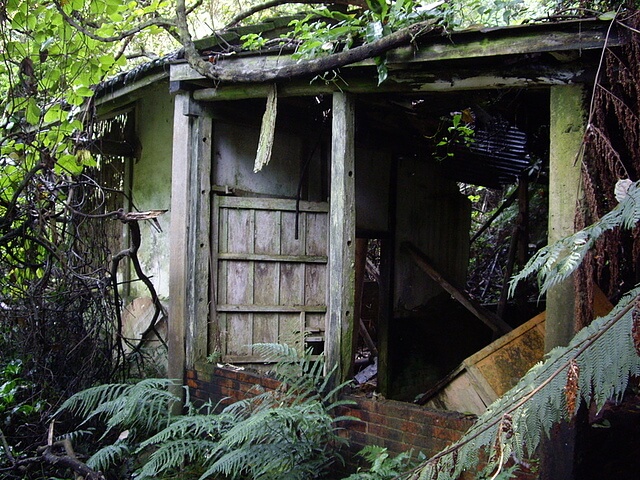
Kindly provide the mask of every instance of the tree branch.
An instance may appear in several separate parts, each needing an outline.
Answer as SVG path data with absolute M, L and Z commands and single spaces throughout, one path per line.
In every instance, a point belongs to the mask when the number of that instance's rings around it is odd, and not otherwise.
M 185 58 L 194 69 L 203 76 L 219 82 L 250 83 L 271 82 L 303 76 L 316 75 L 371 58 L 376 57 L 394 48 L 411 43 L 424 34 L 432 32 L 438 28 L 438 19 L 431 19 L 414 24 L 392 33 L 378 40 L 349 50 L 323 57 L 317 58 L 278 68 L 266 70 L 258 70 L 240 74 L 222 66 L 205 61 L 197 52 L 186 26 L 186 19 L 183 14 L 178 13 L 179 27 L 185 50 Z M 184 0 L 178 0 L 178 4 L 184 4 Z
M 118 291 L 117 276 L 118 265 L 123 258 L 128 257 L 132 263 L 135 271 L 139 279 L 143 282 L 150 294 L 155 309 L 154 314 L 147 328 L 143 333 L 138 344 L 134 346 L 132 353 L 140 350 L 144 336 L 149 332 L 153 332 L 163 345 L 166 347 L 165 342 L 155 327 L 160 315 L 166 317 L 167 313 L 158 296 L 154 286 L 149 277 L 144 274 L 138 258 L 137 253 L 141 244 L 141 235 L 138 221 L 142 219 L 153 219 L 166 211 L 155 211 L 139 213 L 126 213 L 122 210 L 118 210 L 115 214 L 119 220 L 129 226 L 131 247 L 120 252 L 112 257 L 111 271 L 115 308 L 119 334 L 122 334 L 123 323 L 119 305 L 120 299 Z M 118 354 L 124 356 L 122 342 L 118 342 Z
M 222 29 L 225 30 L 235 26 L 243 20 L 261 11 L 278 6 L 288 4 L 305 4 L 305 5 L 322 3 L 325 4 L 354 5 L 360 7 L 366 7 L 366 3 L 365 0 L 338 0 L 328 1 L 300 0 L 271 0 L 269 1 L 256 5 L 246 10 L 241 12 L 232 18 L 231 21 Z
M 1 428 L 0 431 L 0 443 L 3 448 L 4 451 L 6 456 L 11 464 L 15 464 L 16 460 L 13 456 L 11 452 L 11 449 Z
M 56 465 L 72 469 L 76 473 L 80 475 L 86 480 L 105 480 L 104 476 L 101 472 L 97 472 L 73 456 L 73 451 L 70 447 L 70 443 L 68 439 L 54 443 L 45 447 L 41 454 L 41 458 L 46 462 L 52 465 Z M 65 455 L 58 455 L 53 452 L 54 447 L 65 447 Z
M 111 43 L 119 41 L 136 34 L 152 26 L 156 26 L 168 28 L 175 27 L 175 21 L 159 17 L 151 18 L 131 28 L 120 33 L 120 34 L 107 37 L 100 36 L 92 32 L 78 21 L 72 17 L 65 13 L 59 2 L 60 1 L 53 1 L 57 10 L 66 22 L 80 32 L 90 38 L 94 40 L 106 43 Z

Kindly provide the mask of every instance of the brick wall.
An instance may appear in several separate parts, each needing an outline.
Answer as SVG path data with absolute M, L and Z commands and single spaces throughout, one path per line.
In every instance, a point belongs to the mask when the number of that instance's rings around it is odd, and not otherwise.
M 214 365 L 205 364 L 194 370 L 186 370 L 186 382 L 192 400 L 204 402 L 211 400 L 215 403 L 220 402 L 223 406 L 259 393 L 259 387 L 266 389 L 275 389 L 280 383 L 275 380 L 249 371 L 226 368 L 219 368 Z
M 351 452 L 356 453 L 365 445 L 377 445 L 385 447 L 393 453 L 398 453 L 411 449 L 422 452 L 428 456 L 433 455 L 461 437 L 464 432 L 471 426 L 475 417 L 466 416 L 457 412 L 439 411 L 408 403 L 382 399 L 351 396 L 347 398 L 356 402 L 352 407 L 341 407 L 340 414 L 358 418 L 360 422 L 349 422 L 342 434 L 349 439 Z
M 473 418 L 459 413 L 433 410 L 407 403 L 381 399 L 351 396 L 347 399 L 354 401 L 354 405 L 341 407 L 337 414 L 351 416 L 361 420 L 346 423 L 340 434 L 349 440 L 350 447 L 347 456 L 351 457 L 365 446 L 372 444 L 387 447 L 392 453 L 399 453 L 411 449 L 422 452 L 428 456 L 436 453 L 461 436 L 473 422 Z M 276 389 L 279 382 L 253 372 L 219 368 L 213 365 L 205 365 L 195 370 L 187 371 L 186 379 L 192 399 L 204 402 L 208 400 L 225 404 L 242 399 L 257 392 L 256 384 L 265 389 Z
M 455 412 L 435 410 L 413 404 L 374 397 L 354 396 L 346 396 L 355 403 L 349 406 L 342 406 L 336 414 L 354 417 L 360 421 L 344 422 L 340 435 L 348 439 L 350 447 L 343 454 L 347 463 L 345 470 L 340 469 L 340 475 L 352 470 L 362 462 L 355 454 L 367 445 L 376 445 L 385 447 L 392 453 L 397 454 L 411 449 L 416 453 L 421 451 L 428 457 L 433 455 L 461 437 L 464 432 L 472 425 L 475 417 Z M 256 372 L 217 367 L 211 364 L 206 364 L 186 372 L 186 380 L 192 400 L 203 402 L 210 400 L 225 405 L 252 395 L 259 392 L 258 384 L 262 389 L 276 389 L 280 383 L 275 380 L 261 375 Z M 536 475 L 520 471 L 517 477 L 520 480 L 535 480 Z M 464 479 L 474 477 L 462 475 Z

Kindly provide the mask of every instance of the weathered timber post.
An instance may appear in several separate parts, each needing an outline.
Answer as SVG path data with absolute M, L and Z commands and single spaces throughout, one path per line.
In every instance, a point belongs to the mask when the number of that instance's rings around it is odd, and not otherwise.
M 574 233 L 574 220 L 581 190 L 580 181 L 581 165 L 577 157 L 583 140 L 585 116 L 583 90 L 582 86 L 565 86 L 561 87 L 551 87 L 550 150 L 549 207 L 548 242 L 552 243 Z M 557 346 L 566 346 L 575 334 L 574 310 L 575 300 L 573 277 L 547 291 L 547 304 L 545 350 L 548 351 Z
M 574 219 L 581 190 L 580 183 L 580 162 L 576 160 L 583 138 L 585 125 L 584 94 L 582 86 L 557 86 L 550 89 L 550 136 L 549 227 L 548 238 L 549 244 L 574 232 Z M 574 281 L 572 277 L 547 291 L 545 352 L 555 347 L 567 345 L 575 333 L 574 307 L 575 303 Z M 558 479 L 571 480 L 575 473 L 574 465 L 575 461 L 576 428 L 575 421 L 563 422 L 552 429 L 550 439 L 543 443 L 541 477 L 544 480 Z
M 189 92 L 179 92 L 175 99 L 172 162 L 172 178 L 171 219 L 169 236 L 170 242 L 170 260 L 169 289 L 171 298 L 168 327 L 168 377 L 182 382 L 184 374 L 185 360 L 185 324 L 188 308 L 187 276 L 188 254 L 187 250 L 188 240 L 188 204 L 190 171 L 189 170 L 188 152 L 190 147 L 190 122 L 189 117 L 184 115 L 184 110 L 188 108 L 190 101 Z M 173 392 L 182 395 L 181 389 Z
M 173 139 L 170 244 L 170 263 L 169 286 L 171 298 L 168 343 L 168 377 L 183 383 L 185 368 L 192 368 L 197 360 L 206 357 L 208 306 L 208 272 L 210 209 L 210 181 L 212 125 L 211 116 L 206 114 L 192 101 L 188 92 L 179 92 L 175 98 Z M 173 393 L 182 397 L 183 390 L 179 385 Z
M 355 332 L 355 249 L 356 245 L 355 210 L 355 112 L 354 99 L 350 94 L 336 93 L 333 95 L 332 142 L 330 189 L 329 266 L 329 279 L 327 325 L 325 344 L 328 370 L 337 365 L 335 382 L 339 383 L 348 379 L 352 373 L 353 359 L 352 343 Z

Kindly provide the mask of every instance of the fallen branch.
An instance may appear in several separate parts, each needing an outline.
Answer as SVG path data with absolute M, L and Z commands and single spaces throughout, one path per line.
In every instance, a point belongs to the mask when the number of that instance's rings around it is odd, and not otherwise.
M 185 0 L 177 0 L 177 27 L 184 49 L 185 58 L 192 68 L 202 75 L 217 82 L 251 83 L 272 82 L 304 76 L 311 76 L 334 70 L 344 66 L 379 56 L 390 50 L 414 42 L 419 36 L 435 31 L 438 27 L 438 19 L 433 18 L 414 24 L 392 33 L 376 41 L 324 57 L 316 58 L 279 68 L 253 71 L 242 73 L 235 73 L 221 65 L 214 64 L 203 59 L 194 44 L 189 31 L 186 16 Z
M 105 480 L 104 476 L 101 472 L 97 472 L 76 458 L 69 440 L 65 439 L 42 448 L 41 455 L 42 460 L 51 465 L 69 468 L 79 475 L 85 480 Z M 65 453 L 60 455 L 53 451 L 62 447 Z
M 68 438 L 37 448 L 38 456 L 17 459 L 12 455 L 10 447 L 1 429 L 0 431 L 0 442 L 5 454 L 11 465 L 7 468 L 1 469 L 5 472 L 15 470 L 19 472 L 28 465 L 39 463 L 46 463 L 53 466 L 58 466 L 71 469 L 80 478 L 87 480 L 105 480 L 104 476 L 101 472 L 97 472 L 89 467 L 77 458 L 71 444 Z
M 332 4 L 349 5 L 359 6 L 364 8 L 366 4 L 365 0 L 336 0 L 325 2 L 320 2 L 312 0 L 271 0 L 266 2 L 259 4 L 239 13 L 231 19 L 231 21 L 223 28 L 226 29 L 231 28 L 235 26 L 243 20 L 261 11 L 286 4 L 303 4 L 307 5 L 311 4 L 316 5 L 320 3 Z

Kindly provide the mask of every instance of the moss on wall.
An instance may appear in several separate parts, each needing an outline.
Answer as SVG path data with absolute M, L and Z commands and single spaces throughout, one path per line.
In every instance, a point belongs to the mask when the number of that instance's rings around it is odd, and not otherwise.
M 136 114 L 136 134 L 142 147 L 140 157 L 133 167 L 132 189 L 134 206 L 141 211 L 156 209 L 169 209 L 171 196 L 171 172 L 173 129 L 173 97 L 168 94 L 168 85 L 164 82 L 157 84 L 137 103 Z M 157 218 L 162 231 L 158 232 L 149 221 L 141 224 L 142 243 L 138 255 L 145 273 L 151 278 L 160 297 L 166 299 L 169 295 L 169 239 L 170 211 Z M 131 297 L 148 296 L 142 284 L 135 281 L 131 286 Z

